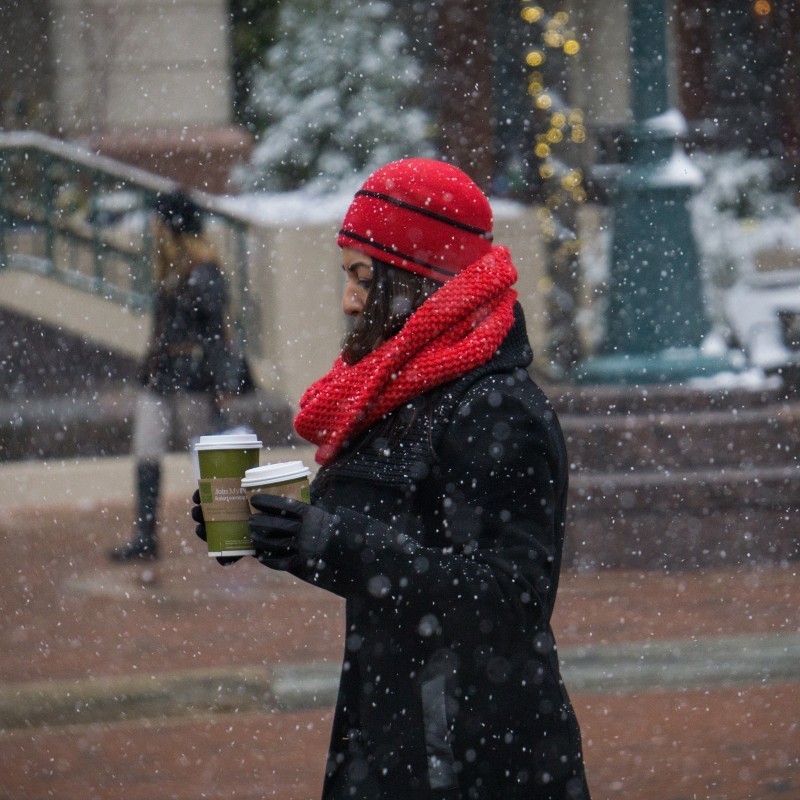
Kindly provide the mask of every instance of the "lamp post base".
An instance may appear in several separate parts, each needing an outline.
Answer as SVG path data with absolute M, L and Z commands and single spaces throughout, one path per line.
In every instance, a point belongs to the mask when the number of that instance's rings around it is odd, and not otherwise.
M 682 382 L 691 378 L 709 377 L 722 372 L 737 372 L 741 370 L 728 355 L 707 355 L 692 347 L 669 348 L 658 353 L 648 353 L 594 356 L 584 361 L 576 367 L 572 377 L 576 384 L 624 384 L 661 383 Z

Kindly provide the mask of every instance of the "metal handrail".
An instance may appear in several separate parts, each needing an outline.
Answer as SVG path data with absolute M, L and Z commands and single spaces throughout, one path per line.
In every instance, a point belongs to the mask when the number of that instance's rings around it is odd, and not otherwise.
M 139 311 L 150 308 L 153 272 L 149 226 L 145 223 L 157 193 L 177 188 L 176 182 L 91 151 L 82 146 L 30 131 L 0 132 L 0 268 L 32 271 Z M 231 316 L 236 329 L 245 330 L 247 311 L 248 233 L 252 221 L 225 207 L 224 199 L 193 190 L 190 195 L 205 212 L 209 234 L 218 249 L 232 291 Z

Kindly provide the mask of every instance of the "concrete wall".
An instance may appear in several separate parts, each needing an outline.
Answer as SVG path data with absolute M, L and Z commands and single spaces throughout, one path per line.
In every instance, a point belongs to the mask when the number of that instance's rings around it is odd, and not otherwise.
M 226 125 L 231 121 L 231 93 L 229 32 L 225 0 L 52 0 L 52 51 L 59 67 L 55 71 L 55 96 L 59 127 L 66 136 L 105 131 L 111 128 L 164 128 Z
M 584 111 L 586 119 L 596 126 L 614 126 L 629 119 L 630 100 L 628 3 L 624 0 L 609 0 L 601 3 L 582 0 L 570 0 L 569 7 L 570 15 L 581 44 L 581 50 L 571 62 L 572 69 L 570 102 Z
M 261 384 L 279 392 L 295 405 L 304 389 L 315 379 L 327 371 L 338 353 L 346 322 L 341 307 L 341 291 L 344 285 L 339 251 L 335 243 L 337 227 L 332 224 L 317 223 L 308 225 L 255 229 L 252 235 L 250 271 L 250 336 L 253 367 Z

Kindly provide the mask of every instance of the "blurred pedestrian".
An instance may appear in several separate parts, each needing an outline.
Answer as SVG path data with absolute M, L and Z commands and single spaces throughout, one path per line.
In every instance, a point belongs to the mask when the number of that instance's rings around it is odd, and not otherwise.
M 507 248 L 492 246 L 492 214 L 487 198 L 465 173 L 437 160 L 409 159 L 386 165 L 367 180 L 349 208 L 338 237 L 346 280 L 342 307 L 354 324 L 331 371 L 305 391 L 295 423 L 298 433 L 318 446 L 316 459 L 322 465 L 313 483 L 311 505 L 267 494 L 255 495 L 250 527 L 258 560 L 346 599 L 345 652 L 323 792 L 324 800 L 436 800 L 478 798 L 497 800 L 587 800 L 589 794 L 584 773 L 579 726 L 561 677 L 551 619 L 559 579 L 567 500 L 568 465 L 564 439 L 553 407 L 526 371 L 533 358 L 521 309 L 512 286 L 518 277 Z M 197 504 L 192 512 L 203 538 L 202 510 Z
M 215 249 L 205 233 L 201 210 L 184 191 L 159 193 L 156 199 L 152 224 L 155 285 L 152 330 L 147 351 L 138 373 L 141 386 L 137 397 L 133 437 L 136 500 L 134 532 L 128 544 L 110 554 L 115 561 L 158 557 L 157 514 L 161 480 L 161 459 L 174 441 L 183 446 L 198 436 L 219 430 L 222 425 L 221 409 L 224 399 L 241 388 L 232 376 L 235 366 L 229 358 L 225 313 L 228 300 L 226 284 Z

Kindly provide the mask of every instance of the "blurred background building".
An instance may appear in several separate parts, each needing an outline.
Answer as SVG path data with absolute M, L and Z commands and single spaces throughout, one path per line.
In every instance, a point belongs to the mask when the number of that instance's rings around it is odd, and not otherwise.
M 36 0 L 4 0 L 0 5 L 0 122 L 4 130 L 29 129 L 87 142 L 94 148 L 166 174 L 180 173 L 182 159 L 198 161 L 203 150 L 220 169 L 247 158 L 250 133 L 261 133 L 252 90 L 254 75 L 280 34 L 278 9 L 294 5 L 288 0 Z M 541 7 L 550 23 L 559 13 L 569 16 L 562 26 L 578 45 L 568 59 L 554 46 L 543 46 L 547 52 L 546 79 L 569 105 L 584 111 L 589 142 L 580 161 L 589 164 L 617 159 L 618 130 L 628 121 L 630 102 L 628 66 L 629 4 L 621 0 L 600 4 L 579 0 L 537 4 L 508 0 L 467 4 L 453 0 L 367 3 L 351 2 L 349 25 L 362 25 L 367 6 L 387 6 L 406 34 L 405 50 L 421 64 L 423 89 L 411 93 L 411 101 L 429 111 L 433 128 L 429 132 L 438 152 L 479 176 L 486 187 L 531 196 L 533 188 L 514 182 L 535 145 L 527 56 L 541 39 L 541 32 L 519 12 Z M 800 116 L 798 103 L 800 17 L 795 2 L 725 0 L 700 7 L 685 0 L 666 2 L 675 103 L 687 120 L 690 145 L 728 149 L 744 147 L 752 155 L 781 157 L 782 179 L 796 178 Z M 320 3 L 320 14 L 305 13 L 300 24 L 319 32 L 318 47 L 343 51 L 345 43 L 324 38 L 338 4 Z M 382 68 L 390 72 L 394 65 L 386 58 Z M 225 187 L 215 178 L 211 192 Z
M 246 159 L 251 137 L 233 121 L 233 89 L 230 14 L 226 0 L 175 0 L 167 3 L 150 0 L 4 0 L 0 5 L 0 100 L 4 130 L 32 129 L 67 139 L 86 143 L 90 149 L 215 193 L 226 191 L 230 167 Z
M 193 186 L 215 221 L 241 305 L 236 313 L 261 380 L 294 398 L 332 355 L 313 346 L 312 324 L 343 325 L 329 299 L 339 286 L 319 265 L 337 259 L 332 236 L 343 202 L 289 199 L 295 191 L 350 195 L 353 184 L 378 163 L 410 153 L 445 157 L 474 175 L 495 202 L 499 240 L 511 244 L 521 270 L 520 289 L 542 374 L 554 380 L 569 379 L 577 365 L 602 349 L 617 302 L 613 293 L 613 190 L 636 153 L 637 64 L 632 61 L 632 26 L 638 19 L 643 47 L 659 67 L 672 144 L 693 156 L 692 225 L 704 232 L 690 270 L 702 277 L 700 339 L 712 330 L 759 366 L 783 370 L 797 336 L 796 302 L 790 296 L 798 268 L 792 221 L 797 202 L 800 126 L 798 97 L 800 28 L 796 2 L 724 0 L 700 7 L 685 0 L 615 2 L 504 0 L 490 2 L 377 0 L 119 0 L 0 0 L 0 121 L 6 209 L 0 247 L 5 266 L 23 268 L 95 294 L 119 294 L 127 315 L 100 313 L 56 320 L 82 338 L 98 336 L 114 351 L 137 353 L 147 313 L 146 241 L 119 244 L 139 223 L 134 215 L 165 180 Z M 292 309 L 298 287 L 310 293 L 313 320 Z M 46 148 L 13 137 L 22 132 L 52 136 Z M 149 179 L 93 160 L 100 157 L 147 172 Z M 756 295 L 763 301 L 758 320 L 742 312 Z M 54 151 L 56 142 L 79 147 L 83 155 Z M 647 100 L 647 76 L 639 81 L 639 100 Z M 635 328 L 623 340 L 646 338 Z M 43 301 L 40 315 L 59 306 Z M 290 275 L 275 265 L 296 264 Z

